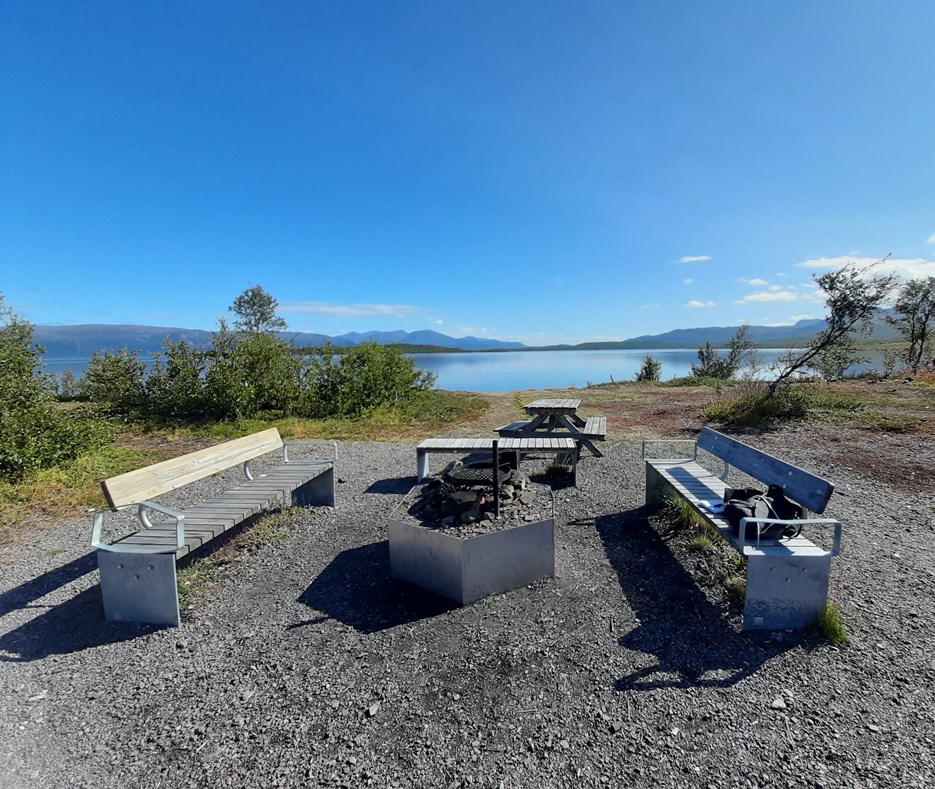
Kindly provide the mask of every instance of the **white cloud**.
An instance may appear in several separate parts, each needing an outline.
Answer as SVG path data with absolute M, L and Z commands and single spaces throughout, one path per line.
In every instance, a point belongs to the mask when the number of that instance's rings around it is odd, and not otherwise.
M 683 283 L 685 286 L 689 286 L 693 284 L 694 280 L 691 278 L 685 278 L 684 280 L 683 278 Z
M 705 262 L 711 260 L 711 256 L 707 255 L 701 255 L 699 256 L 684 256 L 679 259 L 678 263 L 686 263 Z
M 756 278 L 750 279 L 744 278 L 740 278 L 738 281 L 744 284 L 754 287 L 760 287 L 765 286 L 769 283 L 767 281 L 761 278 Z
M 785 278 L 789 275 L 785 272 L 778 272 L 776 275 L 777 278 Z
M 338 318 L 350 318 L 372 316 L 395 316 L 399 318 L 420 312 L 421 308 L 409 305 L 369 304 L 336 305 L 324 302 L 298 302 L 279 305 L 279 311 L 285 313 L 315 314 Z
M 935 233 L 934 233 L 927 239 L 927 243 L 934 244 L 935 244 Z
M 444 320 L 440 319 L 435 319 L 434 322 L 438 325 L 444 325 Z
M 715 302 L 711 301 L 704 302 L 699 300 L 691 300 L 684 306 L 690 308 L 710 308 L 716 306 Z
M 784 302 L 795 301 L 799 298 L 797 294 L 787 290 L 781 290 L 776 292 L 766 291 L 761 291 L 746 295 L 736 303 L 755 302 Z
M 819 271 L 827 271 L 840 269 L 849 264 L 853 264 L 859 267 L 866 267 L 876 263 L 866 276 L 867 280 L 877 275 L 893 275 L 902 280 L 917 279 L 935 276 L 935 261 L 922 258 L 908 259 L 898 259 L 890 258 L 880 263 L 880 258 L 874 258 L 847 256 L 813 258 L 796 264 L 797 268 L 811 269 Z
M 661 303 L 649 303 L 645 304 L 641 304 L 639 308 L 642 310 L 646 310 L 657 309 L 661 307 Z
M 797 315 L 793 315 L 789 316 L 788 320 L 784 321 L 765 324 L 773 327 L 792 326 L 802 320 L 808 320 L 815 319 L 816 316 L 808 314 L 801 314 Z
M 783 286 L 782 286 L 775 284 L 770 286 L 769 286 L 768 290 L 772 292 L 777 292 L 782 291 L 788 289 Z M 792 288 L 787 288 L 790 289 Z

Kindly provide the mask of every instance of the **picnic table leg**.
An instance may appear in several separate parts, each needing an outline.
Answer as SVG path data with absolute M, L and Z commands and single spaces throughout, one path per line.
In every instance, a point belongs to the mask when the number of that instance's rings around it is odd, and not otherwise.
M 598 450 L 590 440 L 586 438 L 578 431 L 576 427 L 563 417 L 559 416 L 563 426 L 576 441 L 588 448 L 592 455 L 596 457 L 603 457 L 602 453 Z
M 579 427 L 584 427 L 586 423 L 582 418 L 576 414 L 569 414 L 568 419 L 574 424 Z

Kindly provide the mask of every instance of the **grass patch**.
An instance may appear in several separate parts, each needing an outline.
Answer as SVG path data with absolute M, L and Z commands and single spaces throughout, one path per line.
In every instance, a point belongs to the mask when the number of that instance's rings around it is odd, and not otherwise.
M 704 553 L 711 553 L 714 548 L 714 543 L 708 535 L 704 534 L 700 534 L 693 539 L 690 544 L 691 549 L 697 552 Z
M 564 482 L 570 480 L 572 476 L 572 471 L 569 467 L 559 464 L 551 464 L 543 470 L 543 477 L 549 481 L 558 482 Z
M 764 389 L 749 388 L 736 397 L 727 397 L 705 407 L 702 412 L 702 420 L 728 425 L 742 425 L 747 426 L 792 421 L 816 420 L 825 421 L 851 421 L 864 407 L 860 399 L 850 394 L 835 392 L 824 388 L 800 386 L 787 386 L 779 389 L 771 398 Z
M 684 499 L 679 496 L 672 496 L 666 500 L 664 512 L 665 519 L 670 523 L 673 528 L 680 529 L 704 529 L 707 525 L 697 514 L 691 506 Z
M 270 414 L 266 417 L 213 423 L 201 426 L 163 426 L 160 432 L 170 431 L 173 436 L 185 435 L 226 440 L 243 436 L 273 427 L 277 428 L 284 438 L 296 440 L 378 440 L 411 441 L 418 440 L 456 423 L 478 417 L 490 405 L 484 397 L 472 394 L 433 390 L 418 393 L 411 399 L 375 407 L 359 417 L 311 419 Z
M 843 622 L 839 607 L 834 603 L 828 603 L 821 611 L 815 624 L 815 628 L 819 635 L 832 645 L 842 645 L 848 642 L 847 634 Z
M 0 544 L 10 544 L 22 538 L 27 530 L 50 520 L 60 520 L 83 510 L 106 506 L 99 485 L 100 480 L 164 459 L 166 454 L 156 451 L 111 445 L 55 467 L 31 472 L 18 482 L 0 482 Z M 29 527 L 22 525 L 28 518 Z
M 746 594 L 746 580 L 743 576 L 737 575 L 733 575 L 725 580 L 724 585 L 728 592 L 736 598 L 741 601 L 745 600 Z
M 222 580 L 230 567 L 242 560 L 243 555 L 254 553 L 266 546 L 281 542 L 290 536 L 298 508 L 288 508 L 265 515 L 205 556 L 197 557 L 178 571 L 177 582 L 180 610 L 183 616 L 204 601 L 215 584 Z

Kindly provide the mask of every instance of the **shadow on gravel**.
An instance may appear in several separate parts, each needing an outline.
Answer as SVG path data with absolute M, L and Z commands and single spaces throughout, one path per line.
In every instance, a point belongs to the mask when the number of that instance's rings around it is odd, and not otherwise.
M 595 518 L 594 525 L 629 604 L 640 624 L 619 639 L 622 647 L 654 655 L 658 662 L 619 679 L 615 685 L 618 690 L 649 690 L 666 687 L 728 687 L 754 673 L 771 658 L 801 643 L 801 636 L 784 634 L 784 641 L 771 640 L 770 635 L 738 631 L 725 616 L 725 609 L 710 602 L 649 521 L 650 509 L 642 507 L 628 512 Z
M 93 551 L 83 556 L 20 585 L 0 595 L 0 616 L 6 615 L 12 611 L 28 607 L 31 603 L 97 569 L 97 559 Z
M 104 621 L 99 587 L 95 586 L 78 594 L 63 604 L 50 607 L 43 613 L 11 631 L 0 634 L 0 662 L 26 662 L 43 659 L 51 655 L 72 653 L 86 649 L 133 639 L 156 630 L 158 626 L 129 623 L 109 623 Z M 20 608 L 38 608 L 43 606 L 24 606 Z
M 459 607 L 450 600 L 410 584 L 391 578 L 389 568 L 389 552 L 388 541 L 381 541 L 341 552 L 322 572 L 297 600 L 302 603 L 363 633 L 373 633 L 400 625 L 436 616 Z M 318 618 L 295 624 L 289 628 L 320 623 L 325 618 Z
M 375 481 L 364 493 L 382 494 L 387 495 L 405 495 L 416 483 L 416 477 L 414 475 L 406 477 L 391 478 Z

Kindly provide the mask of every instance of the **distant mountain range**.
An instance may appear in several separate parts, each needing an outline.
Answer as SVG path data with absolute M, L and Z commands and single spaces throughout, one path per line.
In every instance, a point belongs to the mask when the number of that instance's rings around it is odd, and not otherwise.
M 319 346 L 329 340 L 334 346 L 349 347 L 368 341 L 372 342 L 468 351 L 638 349 L 697 348 L 709 341 L 716 346 L 725 345 L 737 330 L 738 326 L 678 329 L 656 335 L 644 335 L 621 341 L 609 342 L 592 342 L 570 345 L 543 346 L 532 348 L 519 343 L 467 336 L 456 338 L 433 331 L 352 332 L 333 337 L 321 334 L 283 332 L 279 335 L 298 346 Z M 47 350 L 47 358 L 88 358 L 95 350 L 129 348 L 147 355 L 163 350 L 163 339 L 168 337 L 173 341 L 186 340 L 195 345 L 209 345 L 213 332 L 183 328 L 101 324 L 82 324 L 58 326 L 38 325 L 34 327 L 34 339 Z M 749 326 L 748 339 L 760 346 L 783 347 L 801 346 L 825 326 L 825 320 L 800 320 L 792 326 Z M 880 318 L 875 324 L 873 338 L 880 340 L 895 339 L 900 335 Z
M 152 326 L 105 324 L 80 324 L 59 326 L 39 325 L 34 326 L 34 340 L 46 349 L 48 358 L 88 358 L 95 350 L 130 348 L 148 355 L 163 350 L 163 340 L 168 337 L 175 342 L 184 339 L 196 346 L 210 344 L 213 332 L 203 330 Z M 322 334 L 281 332 L 279 336 L 291 340 L 295 346 L 319 346 L 328 340 L 335 346 L 349 347 L 368 341 L 384 344 L 398 344 L 432 346 L 451 349 L 474 350 L 496 350 L 521 349 L 525 347 L 522 343 L 479 338 L 471 336 L 455 338 L 430 330 L 411 332 L 404 331 L 352 333 L 331 337 Z

